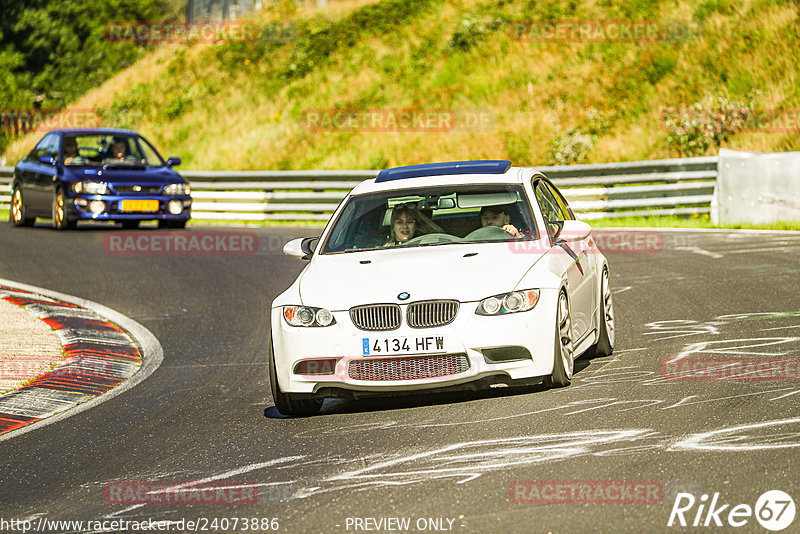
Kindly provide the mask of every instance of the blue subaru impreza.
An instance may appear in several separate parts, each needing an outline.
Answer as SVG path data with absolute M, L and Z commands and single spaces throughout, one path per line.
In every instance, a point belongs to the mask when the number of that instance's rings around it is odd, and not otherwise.
M 52 219 L 53 227 L 60 230 L 74 228 L 79 220 L 110 221 L 119 222 L 126 228 L 136 228 L 143 220 L 157 220 L 159 228 L 184 228 L 191 215 L 190 185 L 171 167 L 180 164 L 180 158 L 170 158 L 165 162 L 153 146 L 136 132 L 121 129 L 88 128 L 53 130 L 46 134 L 29 154 L 16 165 L 12 183 L 10 221 L 17 226 L 32 226 L 37 218 Z

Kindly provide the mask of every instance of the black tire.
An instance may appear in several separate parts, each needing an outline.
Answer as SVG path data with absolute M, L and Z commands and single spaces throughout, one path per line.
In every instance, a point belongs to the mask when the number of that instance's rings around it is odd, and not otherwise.
M 131 230 L 138 229 L 140 224 L 140 220 L 124 220 L 126 221 L 122 221 L 122 228 L 126 230 Z
M 615 338 L 615 322 L 612 296 L 609 285 L 609 273 L 607 268 L 604 268 L 601 279 L 600 290 L 600 320 L 598 340 L 592 347 L 589 352 L 593 356 L 608 356 L 613 353 Z
M 569 386 L 574 372 L 574 348 L 572 340 L 571 322 L 571 318 L 569 310 L 569 303 L 565 291 L 560 291 L 557 307 L 555 331 L 554 364 L 552 374 L 544 379 L 544 385 L 551 388 Z
M 11 199 L 11 204 L 9 212 L 9 220 L 14 226 L 21 227 L 25 226 L 29 227 L 34 225 L 35 221 L 35 217 L 27 217 L 27 208 L 24 203 L 22 192 L 18 187 L 12 188 Z
M 77 224 L 75 220 L 68 217 L 65 197 L 62 189 L 58 188 L 54 193 L 52 207 L 52 220 L 53 228 L 59 231 L 75 229 Z
M 158 229 L 183 229 L 186 227 L 187 221 L 185 220 L 158 220 Z
M 295 394 L 290 394 L 282 392 L 278 383 L 275 367 L 275 361 L 272 340 L 270 340 L 269 367 L 269 375 L 271 391 L 274 403 L 276 408 L 281 414 L 289 416 L 308 416 L 317 415 L 324 401 L 313 395 Z

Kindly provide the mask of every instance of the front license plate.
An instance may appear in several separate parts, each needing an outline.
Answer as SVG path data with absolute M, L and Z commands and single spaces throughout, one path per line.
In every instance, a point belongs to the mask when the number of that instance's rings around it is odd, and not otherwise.
M 443 336 L 420 336 L 417 337 L 362 338 L 362 355 L 367 356 L 393 355 L 402 354 L 416 354 L 439 353 L 445 352 L 445 342 Z
M 159 209 L 159 201 L 150 199 L 139 199 L 137 200 L 123 200 L 121 203 L 121 211 L 126 212 L 157 212 Z

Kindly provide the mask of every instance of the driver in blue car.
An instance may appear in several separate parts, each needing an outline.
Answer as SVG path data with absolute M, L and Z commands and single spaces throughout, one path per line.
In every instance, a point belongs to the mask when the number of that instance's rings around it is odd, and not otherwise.
M 483 206 L 480 211 L 480 218 L 482 227 L 493 226 L 499 227 L 508 233 L 515 237 L 520 238 L 525 237 L 514 225 L 510 224 L 511 220 L 511 216 L 507 212 L 507 206 L 500 205 L 498 206 Z

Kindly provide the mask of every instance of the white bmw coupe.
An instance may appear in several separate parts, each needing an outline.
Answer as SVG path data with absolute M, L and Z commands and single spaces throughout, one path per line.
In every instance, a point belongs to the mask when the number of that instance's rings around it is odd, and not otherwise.
M 293 284 L 273 301 L 271 312 L 270 367 L 271 392 L 278 411 L 288 416 L 317 414 L 325 397 L 356 398 L 363 396 L 464 387 L 492 387 L 541 383 L 554 388 L 571 383 L 575 358 L 585 354 L 610 355 L 614 345 L 614 317 L 607 260 L 594 243 L 590 225 L 577 220 L 563 196 L 544 175 L 533 168 L 512 167 L 510 162 L 490 160 L 426 164 L 388 169 L 356 186 L 341 203 L 319 238 L 301 238 L 286 243 L 284 254 L 309 262 Z

